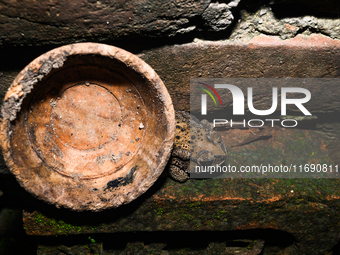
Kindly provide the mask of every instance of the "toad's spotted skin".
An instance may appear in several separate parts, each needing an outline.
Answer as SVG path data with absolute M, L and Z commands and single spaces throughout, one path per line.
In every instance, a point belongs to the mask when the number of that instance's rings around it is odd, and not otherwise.
M 188 113 L 183 111 L 176 111 L 176 128 L 174 146 L 170 161 L 170 174 L 172 178 L 180 182 L 185 182 L 189 177 L 190 172 L 194 171 L 196 165 L 201 165 L 199 166 L 221 164 L 226 160 L 227 152 L 220 135 L 213 130 L 209 122 L 205 120 L 201 122 L 196 118 Z M 190 156 L 191 158 L 190 170 L 189 168 Z

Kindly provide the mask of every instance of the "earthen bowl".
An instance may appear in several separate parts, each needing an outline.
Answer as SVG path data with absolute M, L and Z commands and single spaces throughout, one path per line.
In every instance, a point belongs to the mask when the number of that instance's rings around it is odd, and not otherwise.
M 174 110 L 171 99 L 162 81 L 152 68 L 136 56 L 124 50 L 108 45 L 92 43 L 80 43 L 61 47 L 45 53 L 33 61 L 19 73 L 10 87 L 5 97 L 2 109 L 1 135 L 4 158 L 10 170 L 25 189 L 37 197 L 58 207 L 64 207 L 78 211 L 86 210 L 97 211 L 126 204 L 143 194 L 157 179 L 164 169 L 169 158 L 173 143 L 175 124 Z

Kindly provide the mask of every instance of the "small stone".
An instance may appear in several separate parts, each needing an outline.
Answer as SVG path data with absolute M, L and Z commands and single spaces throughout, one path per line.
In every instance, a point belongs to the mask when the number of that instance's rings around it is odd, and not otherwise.
M 261 9 L 260 13 L 258 14 L 261 16 L 265 15 L 267 12 L 267 10 Z
M 237 7 L 240 1 L 241 0 L 235 0 L 231 1 L 229 4 L 228 2 L 228 7 L 230 8 Z
M 144 126 L 142 122 L 141 124 L 140 122 L 139 129 L 144 129 Z
M 50 101 L 50 105 L 52 108 L 56 106 L 57 102 L 53 100 L 53 97 Z

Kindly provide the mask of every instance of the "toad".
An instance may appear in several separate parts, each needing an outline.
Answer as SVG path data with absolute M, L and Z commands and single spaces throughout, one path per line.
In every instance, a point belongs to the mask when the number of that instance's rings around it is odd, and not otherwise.
M 227 151 L 220 135 L 215 131 L 213 129 L 210 123 L 206 120 L 199 121 L 197 118 L 184 111 L 176 111 L 175 115 L 176 117 L 176 126 L 174 146 L 169 163 L 170 176 L 175 180 L 180 182 L 184 182 L 190 178 L 190 172 L 195 171 L 195 166 L 203 166 L 220 165 L 227 159 Z M 190 162 L 190 157 L 191 159 L 191 165 Z

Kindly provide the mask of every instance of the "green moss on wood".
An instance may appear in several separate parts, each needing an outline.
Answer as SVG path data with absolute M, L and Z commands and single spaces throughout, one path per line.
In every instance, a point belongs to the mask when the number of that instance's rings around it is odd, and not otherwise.
M 82 232 L 86 233 L 90 231 L 92 232 L 99 228 L 103 226 L 103 224 L 99 225 L 85 225 L 81 226 L 81 225 L 72 224 L 62 221 L 64 220 L 59 220 L 52 218 L 50 218 L 37 211 L 36 211 L 34 215 L 35 223 L 39 225 L 42 225 L 49 228 L 53 231 L 58 233 L 58 235 L 77 234 L 84 233 Z

